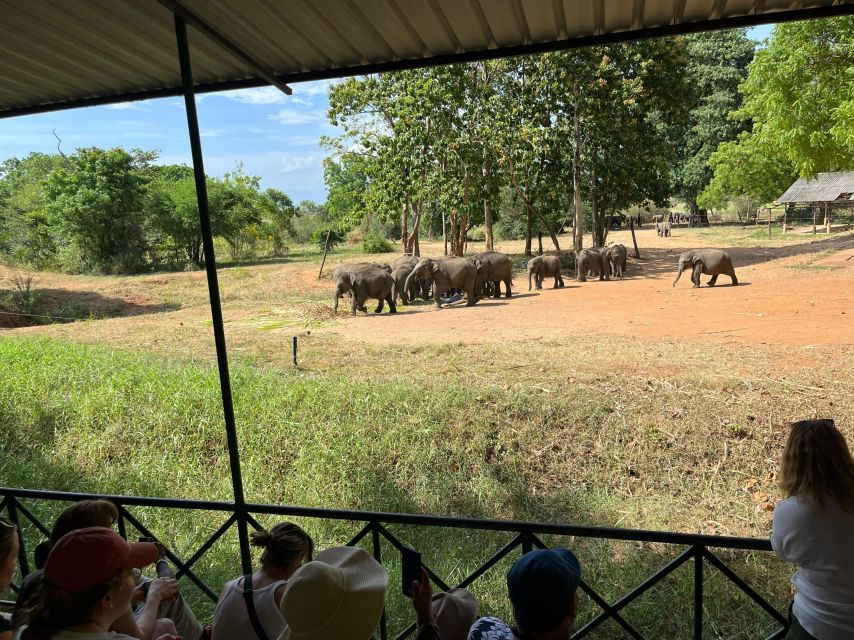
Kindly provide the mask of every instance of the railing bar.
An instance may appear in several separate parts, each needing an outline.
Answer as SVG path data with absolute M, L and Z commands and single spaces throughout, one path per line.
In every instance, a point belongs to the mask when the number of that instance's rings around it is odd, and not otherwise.
M 24 577 L 29 574 L 29 564 L 26 552 L 26 544 L 25 537 L 22 532 L 16 508 L 20 503 L 15 497 L 10 497 L 7 506 L 7 511 L 9 515 L 9 519 L 15 526 L 19 533 L 18 537 L 19 541 L 18 560 L 21 573 Z
M 703 552 L 706 559 L 761 607 L 778 622 L 784 626 L 784 631 L 788 627 L 788 623 L 785 617 L 774 607 L 763 598 L 730 568 L 713 553 L 705 548 Z
M 387 529 L 379 523 L 373 523 L 374 529 L 376 530 L 388 540 L 398 551 L 402 551 L 404 544 L 393 534 Z M 445 581 L 431 570 L 427 565 L 423 565 L 428 574 L 429 578 L 439 586 L 442 591 L 449 591 L 451 588 Z
M 785 637 L 786 634 L 788 630 L 789 629 L 785 628 L 775 632 L 765 640 L 778 640 Z
M 248 523 L 257 531 L 261 531 L 265 529 L 258 520 L 254 518 L 251 514 L 247 513 L 245 515 Z
M 123 511 L 121 509 L 119 512 L 117 524 L 119 533 L 123 538 L 127 539 L 127 529 Z
M 584 626 L 578 633 L 586 633 L 617 612 L 678 568 L 692 557 L 694 553 L 693 548 L 688 548 L 662 568 L 612 605 L 602 602 L 604 604 L 596 603 L 603 607 L 603 611 Z M 595 592 L 591 590 L 587 593 L 592 596 Z M 586 586 L 586 582 L 582 581 L 582 587 Z
M 466 588 L 478 578 L 495 565 L 515 548 L 521 544 L 523 535 L 519 534 L 492 556 L 483 564 L 459 584 L 459 588 Z
M 412 632 L 416 630 L 416 623 L 411 623 L 410 625 L 394 638 L 394 640 L 401 640 L 410 636 Z
M 372 522 L 372 528 L 371 532 L 372 536 L 372 543 L 375 560 L 382 565 L 381 544 L 379 531 L 375 523 Z M 380 634 L 381 640 L 387 640 L 388 635 L 387 628 L 387 620 L 385 603 L 383 603 L 383 608 L 380 621 Z
M 697 546 L 693 548 L 694 556 L 694 640 L 702 640 L 703 636 L 703 547 Z
M 533 535 L 529 532 L 522 532 L 521 539 L 522 553 L 526 554 L 532 551 L 532 541 Z
M 51 536 L 50 535 L 50 531 L 40 522 L 38 518 L 27 509 L 21 502 L 16 500 L 17 509 L 21 511 L 26 518 L 47 537 Z
M 540 549 L 545 549 L 550 548 L 536 535 L 532 535 L 532 544 Z
M 197 586 L 214 602 L 218 601 L 218 596 L 191 570 L 185 568 L 183 563 L 168 547 L 164 547 L 168 558 L 175 564 L 177 569 Z M 155 535 L 140 522 L 126 509 L 124 505 L 119 504 L 118 506 L 121 512 L 123 512 L 127 520 L 141 533 L 145 535 L 159 540 Z
M 438 527 L 520 532 L 566 536 L 674 544 L 765 551 L 771 551 L 770 539 L 766 538 L 754 538 L 719 536 L 673 532 L 624 529 L 505 520 L 466 518 L 413 514 L 361 511 L 247 503 L 245 508 L 254 513 L 273 514 L 297 517 L 311 517 L 335 520 L 372 521 L 390 524 L 418 525 Z M 237 506 L 232 502 L 226 502 L 77 493 L 10 488 L 0 488 L 0 494 L 34 498 L 66 500 L 97 499 L 108 499 L 120 504 L 129 505 L 235 512 Z
M 574 640 L 579 639 L 591 632 L 600 624 L 609 618 L 611 618 L 621 626 L 636 640 L 646 640 L 629 622 L 623 618 L 615 608 L 610 605 L 587 583 L 582 579 L 579 585 L 582 589 L 603 611 L 590 621 L 581 629 L 570 637 Z
M 354 546 L 360 542 L 367 534 L 371 532 L 373 528 L 373 524 L 369 522 L 344 546 Z
M 183 568 L 179 568 L 176 577 L 179 578 L 197 562 L 224 534 L 234 523 L 236 519 L 236 515 L 231 515 L 226 521 L 196 552 L 193 556 L 185 562 Z

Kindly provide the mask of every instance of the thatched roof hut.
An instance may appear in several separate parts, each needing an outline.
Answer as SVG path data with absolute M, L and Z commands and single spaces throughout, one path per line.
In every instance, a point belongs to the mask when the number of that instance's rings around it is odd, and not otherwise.
M 845 172 L 834 172 L 820 173 L 813 179 L 799 178 L 785 193 L 777 199 L 777 204 L 799 204 L 830 203 L 850 206 L 854 205 L 854 170 Z

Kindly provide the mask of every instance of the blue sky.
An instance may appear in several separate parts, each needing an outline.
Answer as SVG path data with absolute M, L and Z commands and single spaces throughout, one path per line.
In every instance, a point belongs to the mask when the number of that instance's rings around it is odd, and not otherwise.
M 202 95 L 197 98 L 206 173 L 220 176 L 242 162 L 246 172 L 261 177 L 263 186 L 280 188 L 296 202 L 306 199 L 322 202 L 326 199 L 321 163 L 325 153 L 318 143 L 322 135 L 335 135 L 340 132 L 326 121 L 328 81 L 292 84 L 293 96 L 287 96 L 271 87 Z M 55 153 L 58 145 L 52 130 L 62 139 L 62 150 L 68 154 L 78 147 L 95 146 L 158 149 L 161 163 L 191 163 L 183 99 L 167 98 L 0 120 L 0 160 L 13 156 L 22 157 L 33 151 Z M 749 30 L 749 35 L 758 40 L 770 35 L 772 27 L 767 25 Z

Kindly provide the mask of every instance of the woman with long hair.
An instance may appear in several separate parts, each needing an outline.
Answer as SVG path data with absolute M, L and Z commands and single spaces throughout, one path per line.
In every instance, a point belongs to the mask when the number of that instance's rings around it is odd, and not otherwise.
M 771 543 L 778 556 L 798 566 L 792 581 L 796 588 L 792 609 L 791 627 L 787 639 L 848 640 L 854 637 L 854 461 L 844 437 L 831 420 L 799 420 L 793 423 L 783 454 L 779 477 L 780 486 L 787 497 L 775 507 Z
M 226 584 L 217 604 L 213 620 L 213 637 L 222 640 L 234 638 L 255 638 L 276 640 L 285 628 L 285 621 L 279 607 L 288 579 L 304 563 L 313 559 L 313 542 L 309 535 L 297 525 L 287 522 L 281 522 L 268 531 L 253 532 L 251 541 L 252 545 L 263 549 L 259 568 L 255 573 L 232 580 Z
M 149 543 L 128 543 L 110 528 L 90 527 L 73 531 L 60 538 L 52 548 L 44 569 L 44 576 L 34 605 L 27 617 L 29 622 L 18 630 L 15 640 L 134 640 L 130 636 L 109 631 L 114 623 L 129 609 L 135 588 L 134 570 L 155 562 L 159 554 L 157 547 Z M 177 635 L 163 634 L 156 640 L 177 640 Z

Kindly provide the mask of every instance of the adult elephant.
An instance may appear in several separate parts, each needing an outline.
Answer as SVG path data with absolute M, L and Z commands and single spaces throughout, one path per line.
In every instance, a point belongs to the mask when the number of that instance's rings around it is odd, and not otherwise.
M 466 306 L 472 306 L 477 302 L 475 287 L 478 274 L 478 268 L 474 261 L 466 258 L 456 257 L 443 257 L 438 259 L 422 258 L 415 266 L 405 282 L 404 287 L 408 289 L 414 279 L 423 278 L 428 278 L 433 287 L 433 298 L 438 308 L 441 308 L 441 294 L 452 289 L 459 289 L 465 292 L 467 299 Z
M 416 279 L 412 281 L 409 290 L 405 286 L 406 280 L 421 258 L 413 256 L 403 256 L 394 260 L 391 264 L 392 274 L 395 284 L 395 300 L 399 296 L 404 305 L 420 296 L 425 300 L 429 299 L 430 284 L 428 279 L 422 278 Z
M 492 284 L 492 295 L 496 298 L 500 298 L 500 283 L 503 282 L 505 286 L 505 297 L 509 298 L 512 294 L 512 263 L 508 255 L 495 251 L 488 251 L 474 255 L 472 259 L 477 266 L 477 276 L 475 288 L 477 295 L 481 295 L 486 284 Z
M 717 277 L 722 274 L 727 275 L 731 278 L 733 286 L 737 286 L 738 282 L 730 256 L 726 251 L 715 249 L 701 249 L 681 253 L 679 257 L 677 275 L 673 283 L 674 288 L 682 274 L 683 270 L 688 269 L 692 270 L 691 280 L 694 288 L 700 287 L 700 274 L 712 275 L 708 283 L 709 286 L 715 286 Z
M 541 290 L 543 281 L 547 277 L 554 277 L 554 288 L 564 287 L 564 283 L 561 274 L 561 265 L 559 257 L 548 255 L 537 256 L 528 261 L 527 266 L 529 292 L 531 288 L 532 275 L 535 277 L 535 286 L 537 290 Z
M 394 297 L 394 282 L 392 278 L 390 266 L 371 263 L 351 263 L 342 265 L 335 269 L 332 278 L 336 285 L 333 308 L 337 312 L 339 299 L 346 293 L 350 293 L 352 297 L 351 304 L 351 315 L 356 315 L 357 309 L 366 312 L 365 302 L 372 297 L 380 302 L 374 312 L 381 313 L 384 307 L 384 302 L 389 302 L 389 313 L 396 313 L 396 307 Z
M 607 258 L 610 268 L 612 274 L 622 279 L 626 268 L 627 258 L 627 251 L 625 246 L 621 244 L 615 244 L 607 249 Z
M 609 280 L 609 267 L 605 251 L 598 248 L 583 249 L 576 255 L 576 266 L 577 280 L 585 283 L 588 272 L 597 272 L 599 275 L 599 280 Z

